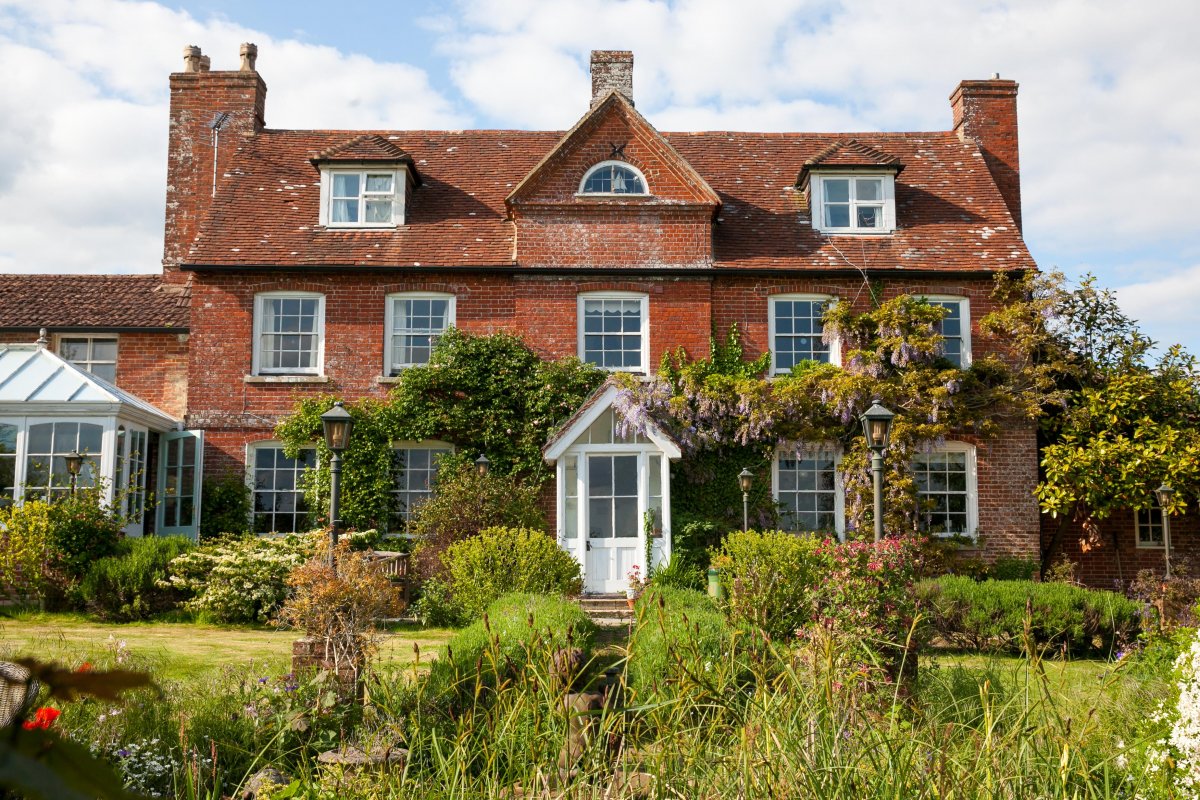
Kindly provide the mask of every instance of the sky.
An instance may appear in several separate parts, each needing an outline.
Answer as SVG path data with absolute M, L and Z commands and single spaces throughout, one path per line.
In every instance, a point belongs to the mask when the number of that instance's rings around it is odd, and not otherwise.
M 168 73 L 182 69 L 182 47 L 199 44 L 216 69 L 237 69 L 240 42 L 259 44 L 258 69 L 268 84 L 267 125 L 278 128 L 568 128 L 584 113 L 589 98 L 588 55 L 591 49 L 627 49 L 635 52 L 634 94 L 640 110 L 660 130 L 870 131 L 950 129 L 949 94 L 959 80 L 999 75 L 1019 81 L 1019 131 L 1025 238 L 1042 269 L 1060 269 L 1073 278 L 1093 272 L 1152 338 L 1200 353 L 1200 217 L 1191 184 L 1200 177 L 1200 50 L 1200 4 L 1192 0 L 914 0 L 735 0 L 434 0 L 254 2 L 250 0 L 0 0 L 0 272 L 158 272 L 161 262 L 168 114 Z

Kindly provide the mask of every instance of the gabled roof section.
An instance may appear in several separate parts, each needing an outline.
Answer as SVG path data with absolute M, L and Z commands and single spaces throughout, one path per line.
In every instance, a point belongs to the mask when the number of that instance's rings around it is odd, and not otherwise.
M 315 165 L 340 162 L 392 164 L 402 164 L 408 167 L 414 177 L 414 183 L 419 185 L 420 179 L 416 171 L 413 158 L 399 146 L 377 134 L 362 134 L 342 143 L 326 148 L 310 157 L 310 161 Z
M 557 177 L 569 185 L 577 185 L 587 167 L 604 160 L 625 160 L 637 167 L 647 176 L 650 199 L 680 204 L 720 206 L 720 197 L 708 183 L 666 139 L 639 113 L 624 95 L 614 89 L 590 109 L 516 186 L 504 201 L 509 208 L 522 203 L 546 200 L 545 191 Z M 574 189 L 569 193 L 550 190 L 559 202 L 571 202 Z M 560 175 L 566 169 L 569 175 Z
M 87 372 L 49 350 L 36 345 L 0 345 L 0 410 L 19 410 L 25 413 L 37 413 L 39 404 L 63 410 L 63 406 L 83 412 L 131 412 L 157 430 L 168 430 L 178 422 L 175 418 L 142 399 Z
M 584 401 L 576 412 L 555 430 L 551 435 L 543 449 L 543 455 L 547 463 L 554 464 L 590 427 L 603 414 L 611 408 L 615 414 L 621 413 L 612 406 L 622 387 L 610 377 Z M 645 437 L 651 440 L 669 460 L 678 460 L 683 455 L 680 446 L 674 439 L 650 422 Z
M 855 139 L 851 138 L 835 141 L 805 162 L 797 178 L 796 186 L 802 188 L 806 185 L 809 172 L 823 168 L 838 169 L 851 169 L 889 170 L 898 174 L 905 167 L 900 159 Z
M 186 333 L 189 323 L 189 295 L 186 285 L 164 283 L 161 275 L 1 274 L 0 279 L 0 329 L 37 331 L 41 326 L 53 330 L 175 330 Z

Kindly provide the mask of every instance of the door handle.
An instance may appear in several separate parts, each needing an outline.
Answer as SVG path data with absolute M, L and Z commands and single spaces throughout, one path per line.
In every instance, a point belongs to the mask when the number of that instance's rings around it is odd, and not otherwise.
M 590 541 L 585 541 L 585 547 L 586 551 L 590 551 L 592 548 Z

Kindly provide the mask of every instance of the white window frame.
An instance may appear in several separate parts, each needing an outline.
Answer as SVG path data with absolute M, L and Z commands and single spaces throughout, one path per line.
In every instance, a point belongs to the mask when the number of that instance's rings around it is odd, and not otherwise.
M 279 440 L 267 439 L 247 443 L 245 451 L 245 481 L 250 493 L 250 504 L 248 521 L 249 529 L 258 535 L 269 535 L 269 533 L 259 533 L 255 530 L 256 505 L 255 501 L 256 487 L 255 483 L 256 459 L 258 450 L 268 448 L 272 449 L 283 450 L 285 444 Z M 297 473 L 297 485 L 292 490 L 303 497 L 303 489 L 299 488 L 298 480 L 301 473 Z M 316 448 L 314 446 L 301 448 L 303 450 L 316 452 Z M 315 460 L 319 457 L 314 455 L 314 469 L 319 467 Z M 280 493 L 272 489 L 272 493 Z M 272 531 L 271 533 L 279 533 L 279 531 Z M 314 513 L 311 509 L 307 513 Z
M 418 362 L 397 362 L 394 356 L 393 336 L 398 332 L 393 329 L 396 317 L 395 308 L 397 301 L 420 299 L 448 300 L 446 330 L 456 325 L 456 294 L 441 292 L 415 291 L 417 292 L 400 292 L 387 295 L 385 309 L 385 359 L 383 375 L 392 377 L 407 367 L 425 365 Z
M 813 227 L 822 233 L 853 235 L 881 235 L 893 233 L 896 228 L 895 193 L 895 174 L 889 171 L 845 171 L 813 172 L 810 179 L 811 193 L 810 211 Z M 882 205 L 883 225 L 877 228 L 857 228 L 857 217 L 854 179 L 878 179 L 882 180 L 882 200 L 878 203 L 872 201 L 863 205 Z M 825 225 L 825 194 L 824 183 L 826 179 L 850 180 L 851 191 L 849 197 L 849 220 L 851 224 L 847 227 L 834 227 Z
M 977 464 L 977 451 L 975 446 L 967 442 L 957 441 L 946 441 L 942 446 L 932 449 L 929 453 L 963 453 L 967 454 L 966 463 L 966 469 L 967 531 L 960 533 L 943 533 L 930 534 L 943 538 L 948 538 L 959 535 L 964 535 L 973 540 L 977 538 L 978 532 L 978 487 Z M 921 496 L 918 492 L 918 504 Z M 918 530 L 921 525 L 918 521 Z
M 94 364 L 112 364 L 114 376 L 112 383 L 116 384 L 116 375 L 118 362 L 120 354 L 120 338 L 117 334 L 79 333 L 56 333 L 55 351 L 60 357 L 96 376 L 92 368 Z M 61 351 L 65 340 L 81 340 L 87 340 L 87 358 L 81 361 L 70 359 Z M 94 344 L 97 340 L 110 341 L 115 344 L 117 351 L 112 360 L 101 360 L 93 358 L 94 350 Z
M 317 292 L 295 291 L 272 291 L 255 294 L 254 300 L 252 356 L 252 374 L 256 376 L 265 375 L 307 375 L 324 376 L 325 314 L 325 295 Z M 262 363 L 262 343 L 265 302 L 281 299 L 297 299 L 301 300 L 314 299 L 318 301 L 316 316 L 315 333 L 317 340 L 314 366 L 309 368 L 263 368 Z
M 645 197 L 651 195 L 649 184 L 643 172 L 633 165 L 625 161 L 609 159 L 595 164 L 586 171 L 579 184 L 576 195 L 580 197 Z M 617 166 L 627 169 L 635 174 L 641 181 L 644 191 L 639 193 L 633 192 L 586 192 L 585 187 L 588 180 L 596 171 L 613 166 Z
M 966 369 L 972 364 L 972 354 L 971 331 L 972 324 L 969 298 L 959 295 L 941 295 L 929 294 L 919 296 L 923 301 L 931 303 L 955 303 L 959 305 L 962 330 L 961 340 L 962 344 L 960 369 Z
M 373 167 L 368 164 L 349 165 L 321 168 L 319 224 L 328 228 L 341 229 L 389 229 L 405 224 L 405 205 L 408 173 L 407 169 L 390 166 Z M 334 174 L 355 174 L 360 177 L 359 210 L 359 222 L 332 222 L 333 178 Z M 386 223 L 365 221 L 366 178 L 368 174 L 373 175 L 392 175 L 392 220 Z
M 1163 524 L 1162 510 L 1155 497 L 1150 508 L 1134 510 L 1135 532 L 1136 549 L 1153 549 L 1160 550 L 1165 548 L 1165 532 Z M 1152 533 L 1155 527 L 1153 518 L 1157 512 L 1158 518 L 1157 528 L 1160 539 L 1156 542 L 1152 539 L 1144 541 L 1142 535 L 1145 527 Z M 1143 514 L 1147 515 L 1147 519 L 1143 522 Z
M 844 483 L 841 468 L 843 453 L 842 448 L 832 443 L 812 444 L 809 449 L 800 454 L 802 460 L 802 455 L 824 453 L 832 453 L 834 460 L 834 496 L 835 500 L 834 517 L 836 535 L 839 541 L 845 541 L 845 498 Z M 784 459 L 798 459 L 796 450 L 777 449 L 771 464 L 772 496 L 776 504 L 780 503 L 780 461 Z
M 587 363 L 585 344 L 585 302 L 589 300 L 640 300 L 641 328 L 641 363 L 636 370 L 625 367 L 606 367 L 595 365 L 609 372 L 629 372 L 637 374 L 649 374 L 649 364 L 650 319 L 649 310 L 649 295 L 641 292 L 617 291 L 590 291 L 577 294 L 577 353 L 581 361 Z
M 830 295 L 811 293 L 785 293 L 768 297 L 768 317 L 769 327 L 768 332 L 769 340 L 768 344 L 771 355 L 770 375 L 790 375 L 791 368 L 781 368 L 777 367 L 775 342 L 776 330 L 776 303 L 797 301 L 804 302 L 825 302 L 831 308 L 838 303 L 838 298 Z M 829 363 L 835 365 L 841 365 L 841 341 L 835 337 L 829 344 Z
M 391 448 L 393 452 L 400 450 L 447 450 L 452 456 L 456 451 L 455 446 L 451 443 L 439 440 L 424 440 L 420 441 L 392 441 Z M 403 511 L 395 514 L 390 514 L 388 522 L 389 534 L 407 534 L 409 517 L 404 515 Z M 404 518 L 404 525 L 398 529 L 392 529 L 391 526 L 394 521 L 393 517 L 398 515 Z M 403 490 L 397 487 L 393 472 L 392 489 L 393 496 L 398 496 Z M 435 488 L 430 486 L 430 497 L 435 493 Z M 411 509 L 407 513 L 411 515 Z

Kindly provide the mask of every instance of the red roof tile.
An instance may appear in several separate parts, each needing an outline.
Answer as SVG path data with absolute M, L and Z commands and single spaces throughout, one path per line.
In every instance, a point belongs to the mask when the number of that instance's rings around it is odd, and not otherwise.
M 1035 266 L 976 144 L 962 142 L 951 132 L 838 134 L 707 132 L 663 134 L 664 138 L 719 195 L 722 203 L 714 229 L 715 267 L 795 270 L 836 268 L 950 270 L 995 270 L 1031 268 Z M 411 155 L 426 180 L 411 196 L 405 226 L 386 230 L 328 230 L 318 226 L 319 174 L 308 155 L 342 144 L 352 133 L 344 131 L 266 131 L 243 141 L 186 261 L 194 265 L 367 266 L 500 266 L 513 264 L 514 228 L 505 209 L 505 198 L 560 141 L 563 132 L 497 131 L 370 131 Z M 873 151 L 906 165 L 896 183 L 897 232 L 879 236 L 824 235 L 812 228 L 805 196 L 795 188 L 796 177 L 807 162 L 847 140 Z
M 889 167 L 902 168 L 900 161 L 896 156 L 884 153 L 855 139 L 836 141 L 805 162 L 805 168 L 850 166 Z
M 133 329 L 177 329 L 186 332 L 189 322 L 188 294 L 185 286 L 164 284 L 161 275 L 92 275 L 0 274 L 0 329 Z

